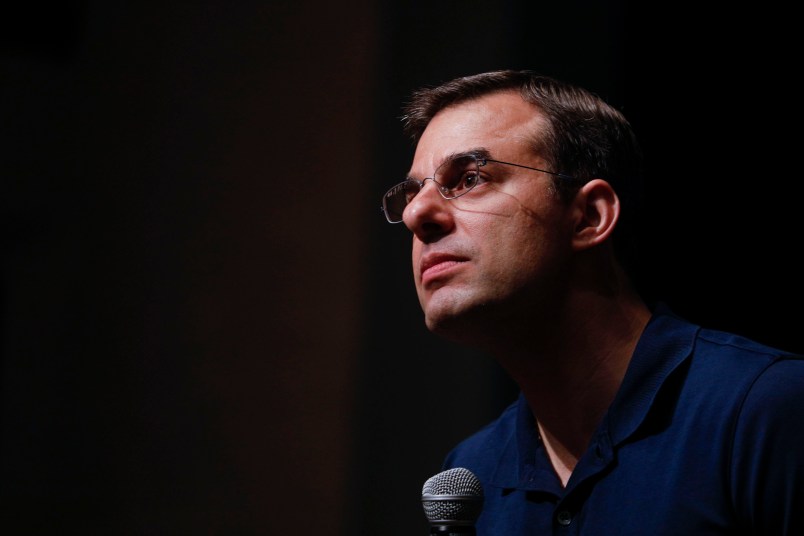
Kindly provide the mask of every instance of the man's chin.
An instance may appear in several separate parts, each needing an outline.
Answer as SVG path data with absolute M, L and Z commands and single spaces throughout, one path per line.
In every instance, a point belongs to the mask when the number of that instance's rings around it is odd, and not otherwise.
M 481 310 L 485 308 L 481 306 L 443 309 L 425 311 L 425 322 L 428 329 L 433 333 L 450 341 L 463 344 L 480 344 L 485 334 L 483 326 Z

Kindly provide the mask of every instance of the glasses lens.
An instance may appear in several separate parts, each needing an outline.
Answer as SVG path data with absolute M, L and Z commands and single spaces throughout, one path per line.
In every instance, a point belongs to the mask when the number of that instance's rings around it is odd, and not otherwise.
M 473 188 L 477 183 L 477 178 L 479 174 L 478 162 L 476 157 L 471 155 L 466 155 L 454 158 L 445 162 L 437 169 L 434 177 L 439 186 L 445 198 L 451 199 L 459 197 Z
M 384 211 L 388 220 L 392 223 L 402 222 L 402 214 L 406 206 L 421 189 L 420 183 L 413 180 L 406 180 L 392 187 L 385 195 L 383 199 L 383 203 Z
M 464 155 L 449 160 L 443 163 L 436 171 L 433 179 L 441 195 L 446 199 L 454 199 L 468 192 L 476 185 L 479 174 L 479 167 L 477 158 L 472 155 Z M 406 180 L 396 185 L 386 193 L 383 199 L 383 207 L 387 220 L 392 223 L 402 222 L 402 215 L 406 207 L 423 187 L 423 183 L 415 180 Z

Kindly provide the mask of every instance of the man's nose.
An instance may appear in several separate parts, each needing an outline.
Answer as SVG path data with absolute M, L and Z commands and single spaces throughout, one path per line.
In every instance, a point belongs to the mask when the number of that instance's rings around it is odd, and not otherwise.
M 448 233 L 452 228 L 454 224 L 451 201 L 444 199 L 438 190 L 439 186 L 433 179 L 425 179 L 422 189 L 406 207 L 403 213 L 403 222 L 420 240 L 425 241 L 431 240 L 436 236 Z

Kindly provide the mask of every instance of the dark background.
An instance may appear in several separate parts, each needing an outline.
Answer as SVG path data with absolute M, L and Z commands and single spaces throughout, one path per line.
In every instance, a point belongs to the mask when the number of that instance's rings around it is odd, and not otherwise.
M 414 148 L 400 130 L 400 107 L 413 88 L 497 68 L 529 68 L 587 86 L 627 113 L 643 143 L 649 176 L 647 217 L 640 231 L 640 285 L 650 299 L 662 299 L 695 322 L 733 331 L 794 351 L 804 351 L 799 334 L 804 285 L 799 274 L 801 115 L 795 80 L 800 61 L 790 14 L 763 9 L 700 12 L 696 3 L 649 6 L 629 1 L 504 2 L 446 1 L 248 2 L 165 3 L 72 1 L 5 8 L 0 19 L 2 285 L 2 527 L 14 534 L 340 534 L 425 534 L 427 527 L 419 502 L 421 487 L 454 443 L 494 417 L 516 394 L 490 357 L 440 341 L 425 330 L 409 272 L 409 235 L 402 226 L 388 226 L 379 212 L 380 197 L 407 169 Z

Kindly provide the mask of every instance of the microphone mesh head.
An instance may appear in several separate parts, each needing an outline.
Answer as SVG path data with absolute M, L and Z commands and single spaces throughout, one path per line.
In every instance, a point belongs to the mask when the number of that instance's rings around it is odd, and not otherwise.
M 481 511 L 483 502 L 483 493 L 482 486 L 478 478 L 470 470 L 463 468 L 453 468 L 434 475 L 425 482 L 422 492 L 422 501 L 425 514 L 430 524 L 453 525 L 473 525 Z

